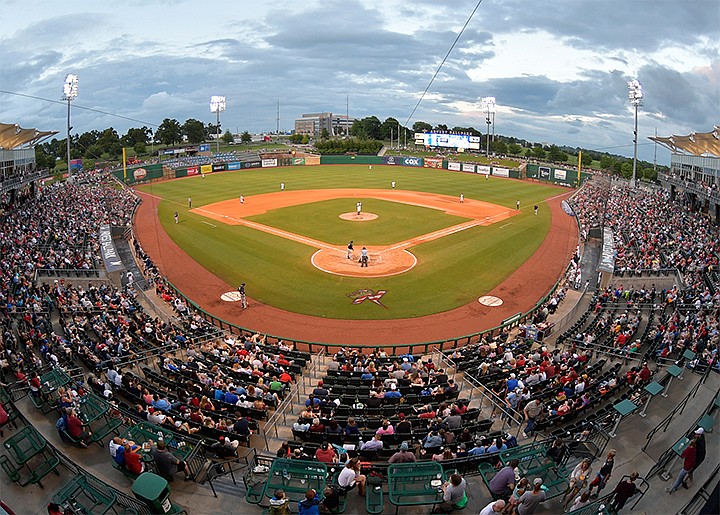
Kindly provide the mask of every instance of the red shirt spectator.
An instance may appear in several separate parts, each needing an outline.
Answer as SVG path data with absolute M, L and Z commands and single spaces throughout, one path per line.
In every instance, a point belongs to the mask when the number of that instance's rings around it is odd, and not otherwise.
M 137 450 L 129 445 L 125 446 L 125 463 L 127 470 L 135 474 L 141 474 L 143 471 L 143 465 L 141 461 L 141 457 Z

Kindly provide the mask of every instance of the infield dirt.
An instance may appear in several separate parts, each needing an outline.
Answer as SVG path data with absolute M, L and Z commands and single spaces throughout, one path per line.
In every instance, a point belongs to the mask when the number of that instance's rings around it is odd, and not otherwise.
M 496 326 L 504 319 L 519 312 L 526 312 L 548 291 L 561 275 L 573 254 L 578 242 L 576 221 L 561 210 L 561 201 L 570 196 L 573 192 L 559 189 L 563 193 L 545 201 L 552 214 L 551 228 L 541 245 L 529 259 L 493 290 L 485 293 L 504 299 L 501 307 L 486 307 L 474 300 L 465 306 L 438 314 L 406 319 L 386 320 L 350 320 L 328 319 L 303 315 L 275 308 L 250 299 L 250 309 L 242 310 L 237 303 L 222 302 L 220 295 L 235 288 L 207 270 L 194 260 L 173 241 L 155 218 L 161 198 L 138 191 L 143 201 L 137 211 L 134 223 L 136 235 L 145 250 L 152 258 L 163 274 L 185 294 L 215 316 L 244 327 L 280 337 L 346 345 L 407 344 L 447 339 L 477 332 Z M 304 192 L 284 192 L 279 195 L 305 197 L 293 205 L 307 202 Z M 261 208 L 253 206 L 255 200 L 247 199 L 244 206 L 249 212 Z M 461 205 L 457 200 L 448 197 L 448 210 Z M 241 208 L 238 198 L 230 202 Z M 471 205 L 467 199 L 462 206 Z

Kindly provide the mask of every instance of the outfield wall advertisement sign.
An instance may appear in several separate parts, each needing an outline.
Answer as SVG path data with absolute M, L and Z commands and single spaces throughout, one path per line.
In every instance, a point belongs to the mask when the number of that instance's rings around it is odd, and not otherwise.
M 295 166 L 300 166 L 305 164 L 305 159 L 303 158 L 292 158 L 292 165 Z
M 492 175 L 502 177 L 509 177 L 509 169 L 505 168 L 497 168 L 493 167 L 492 170 Z
M 210 144 L 202 144 L 198 146 L 198 152 L 210 152 Z
M 227 170 L 237 170 L 241 169 L 241 163 L 239 162 L 229 162 L 231 163 L 227 163 Z
M 278 160 L 276 159 L 264 159 L 261 161 L 263 169 L 264 168 L 269 167 L 277 167 L 278 165 Z
M 443 159 L 441 158 L 424 158 L 423 163 L 424 167 L 440 169 L 444 168 L 443 167 Z
M 192 166 L 187 168 L 187 174 L 188 176 L 197 175 L 199 174 L 199 170 L 197 166 Z
M 475 165 L 473 164 L 463 163 L 462 166 L 462 171 L 465 172 L 475 173 Z
M 208 165 L 201 165 L 200 170 L 202 174 L 207 174 L 212 173 L 212 165 Z
M 477 165 L 476 170 L 477 173 L 486 175 L 490 175 L 492 169 L 488 166 L 481 165 Z
M 383 164 L 388 165 L 402 165 L 402 157 L 394 156 L 384 156 L 383 159 Z
M 404 157 L 401 164 L 404 166 L 422 167 L 423 165 L 423 158 L 411 157 Z
M 551 170 L 549 167 L 545 167 L 541 166 L 538 170 L 538 178 L 544 180 L 550 180 Z
M 461 169 L 461 164 L 459 163 L 452 162 L 448 162 L 448 170 L 456 171 L 460 171 Z
M 566 170 L 556 169 L 555 169 L 553 173 L 554 175 L 554 179 L 557 180 L 565 181 L 567 176 L 567 174 Z
M 263 163 L 259 160 L 253 160 L 255 161 L 250 161 L 242 162 L 242 168 L 245 169 L 256 168 L 260 168 L 262 164 Z
M 212 171 L 214 172 L 225 171 L 226 169 L 226 164 L 224 163 L 216 163 L 212 165 Z

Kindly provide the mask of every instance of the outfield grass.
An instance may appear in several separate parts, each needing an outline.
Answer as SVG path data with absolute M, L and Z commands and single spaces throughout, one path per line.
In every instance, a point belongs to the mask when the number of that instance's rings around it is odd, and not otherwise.
M 557 188 L 514 180 L 492 178 L 486 181 L 483 176 L 429 169 L 374 166 L 372 172 L 362 166 L 319 166 L 269 169 L 223 173 L 147 185 L 138 188 L 166 199 L 159 206 L 159 217 L 170 236 L 196 260 L 232 285 L 247 282 L 248 295 L 265 303 L 288 310 L 321 317 L 356 319 L 388 319 L 421 316 L 459 307 L 488 292 L 508 276 L 534 252 L 543 240 L 550 226 L 550 211 L 543 208 L 542 200 L 563 192 Z M 217 224 L 216 228 L 203 223 L 206 219 L 187 210 L 187 197 L 191 196 L 195 207 L 237 197 L 278 191 L 280 182 L 285 182 L 287 190 L 334 188 L 389 188 L 393 179 L 397 189 L 459 195 L 514 208 L 517 199 L 526 207 L 518 216 L 487 227 L 477 227 L 409 249 L 418 257 L 418 265 L 409 272 L 392 277 L 372 279 L 335 276 L 315 269 L 309 261 L 316 248 L 245 227 Z M 368 199 L 367 203 L 392 204 L 392 210 L 418 209 L 432 212 L 431 222 L 416 223 L 420 234 L 432 231 L 426 223 L 438 223 L 440 227 L 463 221 L 435 210 Z M 345 294 L 363 288 L 388 290 L 382 301 L 388 309 L 369 303 L 353 305 Z M 297 223 L 295 207 L 277 210 L 257 217 L 279 217 L 277 223 L 285 228 Z M 324 217 L 335 219 L 340 212 L 352 211 L 353 204 L 333 213 L 334 200 L 313 204 Z M 346 243 L 347 234 L 334 235 L 330 229 L 316 227 L 318 233 L 310 236 L 329 242 Z M 174 224 L 172 213 L 180 210 L 181 224 Z M 533 203 L 542 205 L 538 216 L 532 214 Z M 379 221 L 378 238 L 383 234 L 382 220 L 392 220 L 383 216 Z M 310 206 L 295 206 L 305 212 Z M 357 226 L 371 227 L 371 221 Z M 412 222 L 406 228 L 413 231 Z M 391 242 L 399 240 L 394 234 Z

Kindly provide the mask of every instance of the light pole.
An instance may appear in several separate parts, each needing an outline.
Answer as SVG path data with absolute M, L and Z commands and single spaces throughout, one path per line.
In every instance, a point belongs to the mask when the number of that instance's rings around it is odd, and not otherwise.
M 635 188 L 636 184 L 637 154 L 637 143 L 638 121 L 638 106 L 642 105 L 643 93 L 641 84 L 637 79 L 628 80 L 629 101 L 632 106 L 634 106 L 634 126 L 633 139 L 634 147 L 633 162 L 631 187 Z
M 211 112 L 215 112 L 217 116 L 216 133 L 216 152 L 219 153 L 220 127 L 219 117 L 221 112 L 226 110 L 226 100 L 224 96 L 211 96 L 210 105 Z
M 66 74 L 65 81 L 63 87 L 63 100 L 67 100 L 67 155 L 68 179 L 71 179 L 71 167 L 70 162 L 71 158 L 70 137 L 70 132 L 71 128 L 70 121 L 70 106 L 73 99 L 77 97 L 78 91 L 78 76 L 74 74 Z
M 490 131 L 490 127 L 492 123 L 491 114 L 492 114 L 494 119 L 494 114 L 496 110 L 496 97 L 482 97 L 481 102 L 482 110 L 486 112 L 486 122 L 488 127 L 487 132 L 487 136 L 486 153 L 489 160 Z

